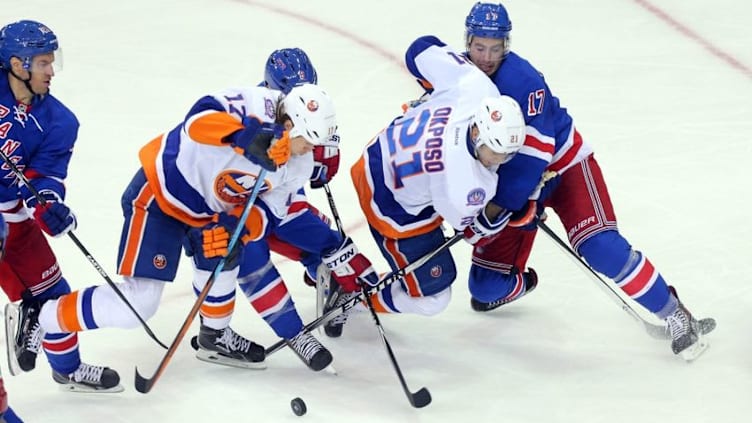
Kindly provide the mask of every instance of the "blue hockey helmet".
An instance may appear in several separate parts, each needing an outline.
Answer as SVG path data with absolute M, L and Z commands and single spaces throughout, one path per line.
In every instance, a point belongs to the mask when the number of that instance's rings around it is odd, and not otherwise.
M 478 2 L 473 6 L 465 20 L 465 40 L 468 47 L 474 36 L 486 38 L 503 39 L 508 40 L 512 29 L 512 24 L 507 12 L 502 4 L 486 3 Z
M 21 20 L 7 25 L 0 30 L 0 66 L 10 70 L 10 61 L 12 57 L 18 57 L 23 63 L 24 69 L 30 69 L 32 58 L 38 55 L 52 53 L 58 49 L 58 40 L 55 34 L 48 27 L 41 23 L 30 20 Z
M 317 84 L 317 73 L 306 53 L 301 48 L 286 48 L 277 50 L 271 53 L 266 63 L 265 76 L 265 82 L 267 87 L 284 92 L 286 95 L 295 86 L 306 83 L 313 84 Z

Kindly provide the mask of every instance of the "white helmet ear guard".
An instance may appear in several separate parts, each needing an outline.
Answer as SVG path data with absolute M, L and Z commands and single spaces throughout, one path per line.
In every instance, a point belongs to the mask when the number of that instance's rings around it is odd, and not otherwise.
M 488 146 L 493 152 L 503 154 L 512 155 L 519 151 L 525 140 L 526 127 L 524 118 L 519 104 L 511 97 L 503 95 L 498 97 L 488 97 L 482 100 L 480 106 L 471 121 L 476 125 L 479 133 L 474 145 L 476 150 L 482 145 Z
M 294 125 L 289 134 L 290 138 L 302 136 L 313 145 L 326 145 L 332 135 L 336 133 L 337 126 L 335 109 L 330 96 L 317 85 L 309 84 L 294 86 L 289 93 L 282 98 L 279 105 L 278 116 L 288 115 Z

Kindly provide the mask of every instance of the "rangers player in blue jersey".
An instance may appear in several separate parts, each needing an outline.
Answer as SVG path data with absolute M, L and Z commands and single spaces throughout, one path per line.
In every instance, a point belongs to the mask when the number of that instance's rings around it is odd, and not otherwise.
M 5 25 L 0 31 L 0 148 L 5 157 L 13 163 L 33 185 L 33 189 L 20 180 L 6 162 L 0 168 L 0 211 L 9 225 L 8 248 L 0 267 L 0 285 L 13 303 L 21 300 L 26 307 L 10 304 L 6 308 L 6 316 L 17 323 L 23 319 L 18 311 L 37 308 L 39 302 L 71 292 L 70 287 L 44 234 L 59 237 L 76 227 L 75 216 L 64 202 L 66 191 L 64 182 L 80 124 L 73 113 L 48 91 L 55 73 L 54 66 L 59 50 L 57 37 L 49 28 L 39 22 L 24 20 Z M 8 354 L 21 371 L 31 371 L 35 366 L 37 354 L 40 348 L 44 350 L 53 372 L 53 379 L 66 389 L 106 392 L 120 391 L 119 376 L 113 369 L 81 363 L 77 334 L 69 332 L 43 335 L 39 327 L 24 328 L 17 325 L 18 334 L 9 333 L 9 344 L 25 330 L 33 333 L 15 354 Z
M 472 309 L 481 312 L 489 311 L 522 297 L 536 287 L 537 279 L 532 269 L 524 271 L 537 229 L 536 222 L 546 206 L 555 211 L 565 227 L 570 244 L 595 270 L 609 277 L 631 298 L 668 324 L 672 340 L 672 351 L 689 360 L 699 355 L 707 346 L 701 336 L 716 327 L 713 319 L 696 320 L 650 261 L 643 253 L 633 248 L 618 230 L 616 218 L 603 175 L 590 147 L 575 127 L 572 118 L 552 93 L 540 72 L 526 60 L 510 50 L 511 21 L 503 4 L 478 3 L 472 7 L 465 21 L 466 56 L 491 78 L 502 94 L 515 98 L 522 106 L 527 127 L 525 143 L 517 155 L 498 171 L 500 182 L 493 202 L 506 209 L 515 211 L 528 224 L 509 225 L 487 245 L 474 249 L 469 279 Z

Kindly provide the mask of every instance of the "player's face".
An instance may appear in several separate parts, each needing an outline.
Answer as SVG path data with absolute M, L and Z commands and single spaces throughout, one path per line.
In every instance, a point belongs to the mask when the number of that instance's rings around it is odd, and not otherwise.
M 297 137 L 291 138 L 290 143 L 291 155 L 295 156 L 298 155 L 302 155 L 313 151 L 314 145 L 310 143 L 302 136 L 295 136 Z
M 468 53 L 470 60 L 486 74 L 491 75 L 497 71 L 502 61 L 508 39 L 502 39 L 477 37 L 473 37 L 468 46 Z
M 504 153 L 497 153 L 492 150 L 486 145 L 481 145 L 477 150 L 478 159 L 485 167 L 489 168 L 493 166 L 499 165 L 505 162 L 508 155 Z
M 314 145 L 310 143 L 302 136 L 297 136 L 290 139 L 290 143 L 291 155 L 295 156 L 298 155 L 302 155 L 313 151 Z M 286 131 L 290 131 L 294 126 L 290 119 L 285 119 L 283 125 Z
M 24 70 L 24 74 L 18 74 L 24 78 L 30 78 L 29 83 L 31 86 L 34 94 L 45 94 L 49 92 L 51 81 L 55 74 L 53 66 L 55 59 L 54 53 L 36 55 L 32 60 L 28 71 Z

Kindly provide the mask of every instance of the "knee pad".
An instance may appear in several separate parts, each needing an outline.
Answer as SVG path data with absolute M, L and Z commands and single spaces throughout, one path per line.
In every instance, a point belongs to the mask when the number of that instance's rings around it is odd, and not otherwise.
M 471 296 L 475 299 L 482 302 L 490 302 L 495 301 L 509 294 L 514 288 L 517 282 L 514 274 L 501 272 L 489 269 L 472 264 L 469 275 L 468 285 Z
M 157 280 L 144 278 L 136 278 L 126 277 L 126 283 L 118 284 L 118 287 L 126 298 L 144 321 L 152 317 L 156 312 L 161 300 L 161 296 L 165 282 Z M 131 310 L 127 309 L 126 305 L 122 303 L 122 299 L 118 298 L 111 299 L 113 305 L 117 303 L 122 304 L 123 311 L 120 314 L 120 319 L 127 327 L 137 327 L 141 324 Z M 93 295 L 105 294 L 97 289 Z M 116 295 L 112 289 L 107 289 L 112 295 Z
M 623 238 L 619 232 L 612 230 L 597 233 L 588 239 L 582 242 L 579 248 L 579 253 L 588 263 L 592 268 L 598 272 L 603 274 L 612 279 L 619 275 L 628 263 L 632 254 L 632 249 L 630 244 Z

